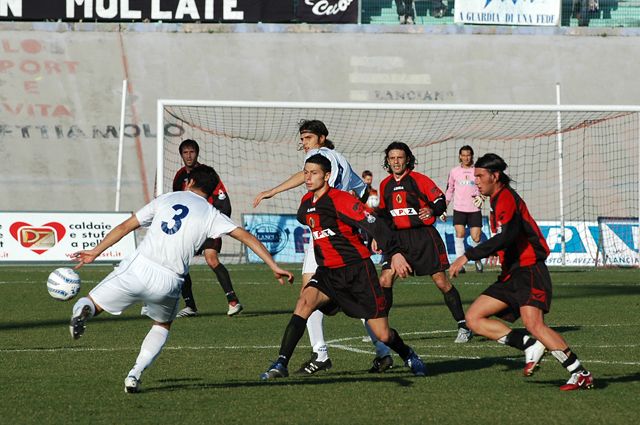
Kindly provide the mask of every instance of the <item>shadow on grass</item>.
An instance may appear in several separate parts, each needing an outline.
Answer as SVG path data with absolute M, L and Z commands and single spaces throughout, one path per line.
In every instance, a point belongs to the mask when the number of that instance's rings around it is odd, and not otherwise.
M 168 392 L 186 390 L 220 389 L 239 388 L 283 386 L 311 386 L 331 384 L 352 383 L 359 383 L 366 382 L 373 383 L 377 382 L 394 383 L 400 387 L 409 387 L 425 377 L 413 377 L 408 370 L 404 370 L 403 376 L 393 376 L 396 374 L 383 374 L 375 375 L 369 374 L 365 371 L 359 372 L 353 372 L 333 373 L 330 375 L 325 374 L 321 376 L 303 377 L 293 377 L 264 381 L 260 380 L 256 374 L 256 380 L 246 381 L 227 381 L 218 383 L 196 382 L 202 380 L 195 378 L 168 380 L 159 381 L 165 384 L 160 386 L 145 388 L 144 392 L 150 393 L 157 392 Z

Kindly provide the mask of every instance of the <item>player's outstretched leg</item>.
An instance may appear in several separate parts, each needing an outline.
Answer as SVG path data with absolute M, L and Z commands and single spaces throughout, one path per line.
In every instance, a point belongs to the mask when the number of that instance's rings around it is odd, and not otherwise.
M 86 321 L 95 315 L 95 306 L 91 299 L 87 297 L 82 297 L 74 305 L 69 327 L 71 335 L 73 339 L 79 339 L 84 333 L 86 326 Z
M 333 366 L 328 354 L 328 348 L 325 341 L 323 331 L 323 322 L 324 314 L 318 310 L 316 310 L 311 314 L 306 323 L 308 333 L 313 352 L 310 359 L 301 365 L 301 367 L 295 372 L 301 374 L 306 374 L 311 375 L 324 370 L 328 370 Z
M 144 370 L 150 366 L 160 353 L 168 338 L 169 332 L 168 328 L 158 324 L 154 324 L 143 341 L 139 354 L 134 365 L 125 378 L 125 392 L 130 393 L 136 393 L 140 391 L 141 380 L 141 376 Z
M 282 338 L 278 359 L 270 365 L 268 369 L 260 375 L 261 380 L 266 380 L 289 377 L 288 364 L 297 344 L 304 333 L 307 320 L 297 314 L 293 314 Z

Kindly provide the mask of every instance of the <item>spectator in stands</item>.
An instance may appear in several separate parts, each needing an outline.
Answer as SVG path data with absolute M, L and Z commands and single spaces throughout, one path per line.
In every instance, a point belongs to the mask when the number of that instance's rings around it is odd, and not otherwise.
M 398 15 L 400 24 L 415 24 L 415 14 L 413 0 L 395 0 Z

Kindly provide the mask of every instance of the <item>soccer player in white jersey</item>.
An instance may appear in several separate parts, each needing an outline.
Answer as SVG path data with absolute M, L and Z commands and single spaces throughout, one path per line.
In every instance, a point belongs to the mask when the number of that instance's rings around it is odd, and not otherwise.
M 334 143 L 327 139 L 328 129 L 322 121 L 316 120 L 301 120 L 299 124 L 299 130 L 301 146 L 305 153 L 304 161 L 316 154 L 320 154 L 330 160 L 332 172 L 328 183 L 331 187 L 350 192 L 365 202 L 368 195 L 367 186 L 353 169 L 345 157 L 335 150 Z M 307 329 L 313 352 L 311 358 L 301 366 L 297 372 L 304 374 L 313 374 L 322 370 L 328 370 L 332 366 L 323 332 L 323 313 L 318 310 L 309 317 L 307 323 Z M 301 170 L 295 173 L 282 183 L 272 189 L 258 193 L 253 203 L 255 209 L 263 199 L 268 199 L 282 192 L 299 186 L 304 183 L 303 163 Z M 302 273 L 302 289 L 304 289 L 314 274 L 318 266 L 315 258 L 312 239 L 311 238 L 304 258 Z M 390 358 L 391 351 L 387 346 L 376 340 L 372 333 L 367 327 L 369 333 L 376 348 L 376 358 Z M 391 365 L 386 363 L 387 368 Z
M 74 253 L 72 258 L 79 263 L 75 268 L 94 261 L 99 255 L 129 233 L 141 226 L 148 227 L 146 235 L 139 247 L 85 297 L 78 300 L 74 306 L 70 326 L 72 338 L 77 339 L 83 335 L 88 319 L 104 311 L 114 315 L 119 315 L 134 303 L 143 302 L 142 313 L 153 320 L 153 325 L 143 342 L 135 363 L 125 379 L 125 392 L 132 393 L 139 392 L 142 373 L 160 353 L 167 340 L 172 321 L 176 318 L 184 276 L 189 272 L 189 265 L 196 251 L 207 238 L 217 238 L 225 233 L 247 245 L 270 267 L 278 281 L 283 285 L 285 277 L 292 284 L 294 274 L 280 268 L 263 245 L 252 235 L 210 205 L 207 200 L 218 183 L 215 171 L 209 166 L 200 166 L 191 172 L 185 191 L 168 193 L 158 197 L 109 232 L 95 248 Z
M 484 199 L 475 184 L 474 169 L 474 152 L 472 146 L 466 145 L 459 148 L 459 166 L 453 168 L 449 173 L 445 195 L 447 206 L 453 201 L 453 223 L 455 231 L 455 251 L 456 257 L 462 256 L 465 251 L 464 240 L 467 226 L 472 240 L 471 247 L 477 246 L 481 239 L 482 217 L 481 209 Z M 483 272 L 483 266 L 479 259 L 475 263 L 476 271 Z M 463 268 L 460 273 L 465 273 Z

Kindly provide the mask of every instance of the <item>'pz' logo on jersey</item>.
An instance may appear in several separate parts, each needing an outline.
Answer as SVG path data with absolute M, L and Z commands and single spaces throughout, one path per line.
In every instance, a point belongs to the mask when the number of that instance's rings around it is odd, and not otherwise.
M 330 229 L 323 229 L 325 230 L 317 231 L 313 231 L 312 233 L 314 240 L 316 240 L 321 239 L 327 237 L 334 236 L 337 234 Z
M 395 217 L 417 215 L 416 209 L 412 208 L 401 208 L 399 209 L 394 209 L 390 210 L 390 214 Z

